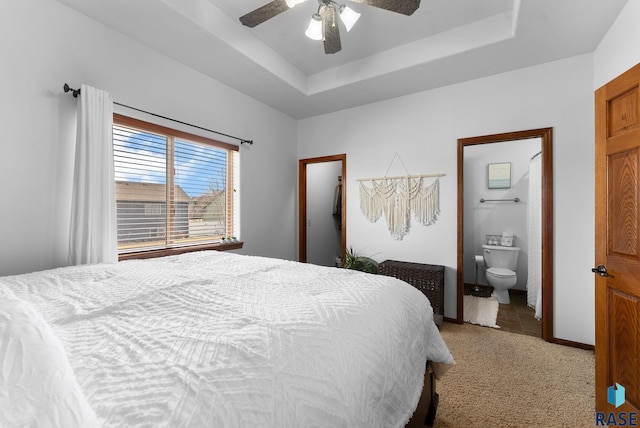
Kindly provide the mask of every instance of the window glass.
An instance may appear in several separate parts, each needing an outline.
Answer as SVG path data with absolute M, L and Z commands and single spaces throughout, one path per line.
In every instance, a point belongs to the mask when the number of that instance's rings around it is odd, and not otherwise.
M 237 147 L 187 134 L 137 120 L 114 115 L 113 139 L 119 252 L 142 251 L 219 242 L 223 238 L 239 235 L 238 214 L 238 154 Z

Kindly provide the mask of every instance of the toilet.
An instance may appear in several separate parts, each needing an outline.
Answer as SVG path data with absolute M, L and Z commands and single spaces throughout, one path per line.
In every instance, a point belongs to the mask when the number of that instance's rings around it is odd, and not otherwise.
M 516 269 L 518 256 L 520 249 L 519 247 L 512 247 L 482 244 L 484 260 L 486 268 L 486 276 L 488 284 L 494 288 L 492 295 L 500 304 L 510 304 L 510 299 L 508 290 L 514 286 L 517 282 Z

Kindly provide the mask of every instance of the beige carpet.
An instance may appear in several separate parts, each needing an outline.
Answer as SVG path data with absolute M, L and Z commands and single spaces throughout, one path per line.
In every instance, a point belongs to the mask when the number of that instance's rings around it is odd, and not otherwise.
M 594 427 L 595 398 L 594 383 L 594 352 L 549 343 L 538 338 L 465 324 L 444 323 L 441 332 L 456 361 L 456 365 L 437 384 L 440 401 L 433 428 L 504 427 Z

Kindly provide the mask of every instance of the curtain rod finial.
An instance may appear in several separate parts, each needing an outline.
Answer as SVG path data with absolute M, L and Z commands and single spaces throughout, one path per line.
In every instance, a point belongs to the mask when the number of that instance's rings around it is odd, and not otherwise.
M 252 145 L 254 144 L 253 140 L 241 140 L 241 145 L 246 143 L 247 144 Z
M 70 87 L 66 82 L 63 87 L 64 92 L 66 93 L 71 91 L 74 98 L 77 98 L 78 94 L 80 94 L 80 89 L 74 89 Z

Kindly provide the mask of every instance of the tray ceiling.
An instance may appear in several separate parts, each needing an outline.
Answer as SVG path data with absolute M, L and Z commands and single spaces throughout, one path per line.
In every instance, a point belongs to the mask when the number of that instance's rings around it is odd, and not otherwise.
M 350 32 L 341 29 L 342 51 L 332 55 L 324 54 L 322 43 L 308 39 L 304 34 L 310 18 L 317 8 L 317 0 L 309 0 L 253 28 L 244 27 L 237 18 L 269 2 L 265 0 L 104 0 L 89 2 L 82 0 L 57 0 L 62 3 L 205 74 L 296 118 L 308 117 L 560 59 L 593 51 L 628 0 L 422 0 L 420 8 L 410 17 L 346 0 L 342 2 L 363 15 Z

